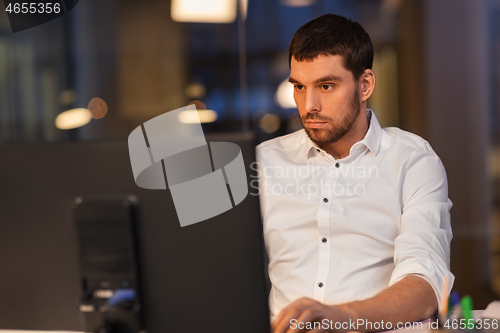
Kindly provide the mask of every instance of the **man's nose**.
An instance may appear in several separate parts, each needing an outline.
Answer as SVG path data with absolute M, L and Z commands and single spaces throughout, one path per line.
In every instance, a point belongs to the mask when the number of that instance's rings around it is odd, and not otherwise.
M 305 111 L 309 113 L 315 112 L 319 112 L 321 109 L 320 97 L 317 91 L 315 91 L 313 89 L 306 91 L 305 102 Z

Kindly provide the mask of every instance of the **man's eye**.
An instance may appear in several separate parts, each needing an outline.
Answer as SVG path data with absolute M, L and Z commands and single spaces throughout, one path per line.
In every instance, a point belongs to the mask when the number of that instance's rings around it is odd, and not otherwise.
M 325 90 L 329 90 L 333 88 L 333 85 L 329 84 L 323 84 L 322 86 L 321 84 L 321 89 L 327 91 Z
M 296 85 L 293 87 L 297 90 L 303 90 L 304 86 L 300 85 Z

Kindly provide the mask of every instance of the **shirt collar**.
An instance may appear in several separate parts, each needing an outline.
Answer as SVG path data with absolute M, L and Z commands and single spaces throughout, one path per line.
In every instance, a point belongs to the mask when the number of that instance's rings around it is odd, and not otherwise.
M 359 142 L 365 145 L 375 155 L 377 155 L 380 149 L 381 142 L 382 138 L 382 129 L 373 111 L 369 109 L 368 110 L 371 116 L 369 128 L 364 138 Z
M 382 136 L 382 129 L 374 113 L 371 109 L 367 109 L 368 113 L 370 116 L 370 123 L 369 128 L 364 138 L 353 145 L 350 150 L 348 157 L 350 156 L 364 146 L 366 147 L 371 151 L 373 155 L 377 155 L 380 149 L 381 142 Z M 314 156 L 321 151 L 320 147 L 310 139 L 307 135 L 304 130 L 309 147 L 307 150 L 307 159 Z

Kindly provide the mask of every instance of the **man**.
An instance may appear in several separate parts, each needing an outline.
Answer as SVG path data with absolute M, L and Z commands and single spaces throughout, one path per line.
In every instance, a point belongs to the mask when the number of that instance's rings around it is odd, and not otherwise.
M 328 14 L 320 17 L 301 27 L 293 37 L 289 48 L 290 74 L 289 81 L 294 85 L 294 97 L 304 129 L 260 144 L 256 151 L 259 164 L 261 205 L 265 240 L 270 262 L 269 271 L 272 287 L 269 298 L 273 332 L 325 332 L 395 328 L 402 323 L 428 318 L 442 303 L 441 299 L 451 288 L 454 278 L 449 269 L 449 249 L 452 236 L 449 213 L 452 203 L 448 200 L 446 173 L 440 160 L 426 141 L 415 135 L 396 128 L 381 129 L 374 113 L 367 109 L 367 101 L 375 87 L 375 76 L 372 71 L 373 49 L 369 36 L 359 24 L 340 16 Z M 345 324 L 354 322 L 362 325 L 354 328 Z

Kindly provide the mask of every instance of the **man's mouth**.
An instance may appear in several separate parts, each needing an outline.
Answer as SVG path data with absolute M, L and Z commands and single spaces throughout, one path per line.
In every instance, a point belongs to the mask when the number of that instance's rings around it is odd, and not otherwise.
M 324 127 L 327 123 L 326 122 L 316 121 L 306 121 L 307 126 L 311 128 L 320 128 Z

